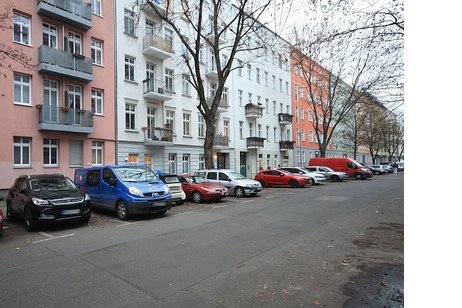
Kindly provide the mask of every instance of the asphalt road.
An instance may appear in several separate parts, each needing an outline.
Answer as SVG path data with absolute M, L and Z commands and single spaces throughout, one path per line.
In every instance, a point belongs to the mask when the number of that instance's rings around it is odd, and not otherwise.
M 108 213 L 94 212 L 88 225 L 61 225 L 44 228 L 39 232 L 27 233 L 20 222 L 9 222 L 0 243 L 0 307 L 290 307 L 382 307 L 386 305 L 400 307 L 404 306 L 403 283 L 404 243 L 404 174 L 376 176 L 372 179 L 325 184 L 308 188 L 265 188 L 259 197 L 237 198 L 230 196 L 223 202 L 199 205 L 188 203 L 175 207 L 164 217 L 141 217 L 125 222 Z

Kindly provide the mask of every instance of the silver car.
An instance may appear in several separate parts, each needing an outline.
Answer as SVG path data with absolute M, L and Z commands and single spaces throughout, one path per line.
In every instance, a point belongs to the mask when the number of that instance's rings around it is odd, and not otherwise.
M 211 182 L 218 183 L 228 188 L 229 193 L 235 195 L 236 197 L 253 196 L 257 195 L 262 189 L 262 185 L 257 181 L 245 177 L 238 172 L 227 169 L 202 169 L 195 172 L 195 175 L 202 177 L 206 179 Z
M 311 172 L 316 172 L 321 174 L 324 175 L 327 180 L 330 180 L 334 182 L 339 182 L 345 180 L 347 180 L 348 176 L 347 173 L 343 172 L 338 172 L 328 167 L 322 166 L 309 166 L 305 168 L 303 168 Z

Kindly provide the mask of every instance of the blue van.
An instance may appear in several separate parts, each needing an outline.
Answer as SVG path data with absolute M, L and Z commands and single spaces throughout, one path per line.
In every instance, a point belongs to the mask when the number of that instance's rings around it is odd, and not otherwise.
M 144 165 L 115 165 L 113 166 L 102 166 L 76 169 L 74 175 L 74 182 L 81 191 L 90 195 L 91 201 L 91 207 L 111 210 L 116 212 L 119 218 L 126 221 L 132 215 L 147 213 L 155 213 L 163 215 L 171 208 L 172 198 L 169 189 L 157 176 L 153 171 Z

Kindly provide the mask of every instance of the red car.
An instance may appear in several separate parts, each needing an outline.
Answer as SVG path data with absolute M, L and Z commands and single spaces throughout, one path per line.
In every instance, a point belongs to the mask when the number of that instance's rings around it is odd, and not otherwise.
M 228 195 L 228 189 L 220 184 L 210 182 L 203 178 L 198 176 L 192 175 L 179 175 L 179 179 L 182 184 L 182 188 L 186 195 L 186 199 L 192 201 L 196 203 L 200 203 L 206 201 L 218 201 L 224 198 Z
M 293 187 L 303 187 L 311 185 L 309 177 L 307 177 L 295 174 L 282 170 L 262 170 L 256 175 L 254 179 L 260 182 L 264 186 L 277 186 L 281 185 Z

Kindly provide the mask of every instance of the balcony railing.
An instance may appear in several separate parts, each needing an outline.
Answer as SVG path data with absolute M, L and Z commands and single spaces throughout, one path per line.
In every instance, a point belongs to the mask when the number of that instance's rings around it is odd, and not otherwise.
M 279 141 L 279 144 L 280 150 L 292 150 L 294 147 L 294 141 Z
M 152 99 L 156 100 L 163 101 L 171 100 L 173 91 L 165 89 L 164 85 L 164 81 L 153 79 L 148 78 L 148 79 L 143 80 L 143 97 L 147 99 Z
M 39 110 L 39 130 L 48 130 L 65 132 L 82 133 L 88 134 L 93 133 L 93 112 L 87 110 L 71 108 L 61 106 L 61 107 L 54 105 L 40 105 Z
M 279 124 L 288 124 L 292 123 L 292 121 L 293 115 L 286 113 L 279 113 L 278 116 L 278 120 Z
M 225 146 L 225 147 L 229 146 L 229 137 L 227 136 L 220 135 L 216 135 L 214 136 L 213 145 L 216 146 Z
M 222 97 L 219 102 L 218 109 L 218 111 L 223 112 L 228 110 L 229 106 L 227 97 Z M 212 107 L 211 106 L 213 102 L 213 97 L 209 97 L 206 99 L 208 107 Z
M 38 49 L 39 54 L 38 58 L 39 64 L 39 72 L 55 74 L 66 77 L 77 79 L 88 82 L 93 80 L 92 65 L 92 59 L 73 53 L 42 45 Z
M 259 118 L 263 116 L 263 107 L 259 106 L 261 105 L 255 105 L 250 103 L 245 106 L 245 116 L 249 118 Z
M 161 14 L 165 14 L 166 13 L 166 9 L 169 7 L 170 3 L 170 1 L 168 0 L 153 0 L 151 2 Z M 150 5 L 149 4 L 145 4 L 144 6 L 143 4 L 143 9 L 146 10 L 151 13 L 152 11 L 152 9 Z
M 249 137 L 246 139 L 247 143 L 247 148 L 254 148 L 252 149 L 259 148 L 263 148 L 264 146 L 264 140 L 266 140 L 265 138 L 259 137 Z
M 92 27 L 92 11 L 90 3 L 86 3 L 80 0 L 37 0 L 38 14 L 50 17 L 54 19 L 60 20 L 66 23 L 81 28 L 79 29 L 87 30 Z
M 143 54 L 164 60 L 172 57 L 173 51 L 173 45 L 171 40 L 167 40 L 155 34 L 144 36 L 143 41 Z
M 147 127 L 145 130 L 145 144 L 148 145 L 162 145 L 167 143 L 171 143 L 173 142 L 173 138 L 172 129 L 168 128 L 160 127 Z

